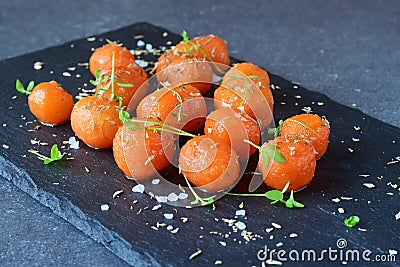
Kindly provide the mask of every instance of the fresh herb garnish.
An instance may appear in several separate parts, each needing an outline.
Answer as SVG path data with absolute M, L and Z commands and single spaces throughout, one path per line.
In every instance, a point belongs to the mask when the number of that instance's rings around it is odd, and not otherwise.
M 22 83 L 19 79 L 16 80 L 16 84 L 15 86 L 17 91 L 23 94 L 29 95 L 34 88 L 34 81 L 30 81 L 28 84 L 27 88 L 25 90 L 25 88 Z
M 280 149 L 279 148 L 279 146 L 275 145 L 270 145 L 263 147 L 261 147 L 248 140 L 243 140 L 243 141 L 251 145 L 260 151 L 262 155 L 262 160 L 265 167 L 268 168 L 269 164 L 269 158 L 279 163 L 285 163 L 286 161 L 282 154 L 276 150 Z
M 106 92 L 110 92 L 111 94 L 111 99 L 113 100 L 117 100 L 119 104 L 118 106 L 121 107 L 123 99 L 115 93 L 114 88 L 115 84 L 121 87 L 132 87 L 133 85 L 131 84 L 118 82 L 116 77 L 115 74 L 115 60 L 114 51 L 112 51 L 111 73 L 111 75 L 102 75 L 101 70 L 96 70 L 96 80 L 90 80 L 90 83 L 95 86 L 99 86 L 98 93 L 96 93 L 100 96 L 101 96 Z
M 279 120 L 278 126 L 276 128 L 272 128 L 268 129 L 268 134 L 277 137 L 281 135 L 281 129 L 284 122 L 283 120 Z
M 287 190 L 289 186 L 290 182 L 289 180 L 281 191 L 277 190 L 270 190 L 264 193 L 259 193 L 261 194 L 255 193 L 240 194 L 232 193 L 227 193 L 228 195 L 246 197 L 264 197 L 270 200 L 272 200 L 271 204 L 273 205 L 277 203 L 283 203 L 288 208 L 303 208 L 304 206 L 305 205 L 301 203 L 294 200 L 294 193 L 292 189 L 290 195 L 289 199 L 285 200 L 284 199 L 284 194 Z
M 186 31 L 184 30 L 183 29 L 181 36 L 182 34 L 183 42 L 184 44 L 188 43 L 189 39 L 189 38 Z
M 184 53 L 189 55 L 193 52 L 191 51 L 198 51 L 202 53 L 208 61 L 212 63 L 212 64 L 215 68 L 219 74 L 224 74 L 224 71 L 220 68 L 219 68 L 218 64 L 216 64 L 212 58 L 206 51 L 202 49 L 200 45 L 195 43 L 192 41 L 190 41 L 190 39 L 185 30 L 183 30 L 181 35 L 182 37 L 182 42 L 185 44 L 190 44 L 189 50 L 185 48 Z
M 345 219 L 344 222 L 345 225 L 351 228 L 358 224 L 360 220 L 360 218 L 358 216 L 354 215 L 353 216 L 349 216 L 351 217 Z
M 213 196 L 206 198 L 201 198 L 194 190 L 190 184 L 188 180 L 185 175 L 183 175 L 186 182 L 190 190 L 195 198 L 196 199 L 189 204 L 194 205 L 196 205 L 200 203 L 202 207 L 203 206 L 207 206 L 213 204 L 215 201 L 215 196 Z
M 64 157 L 65 153 L 61 153 L 58 148 L 57 144 L 54 144 L 51 149 L 50 156 L 50 157 L 45 156 L 39 153 L 38 151 L 34 150 L 29 150 L 27 151 L 35 155 L 41 160 L 43 160 L 46 165 L 52 162 L 61 160 Z
M 173 93 L 173 97 L 174 95 L 179 102 L 179 104 L 175 107 L 178 109 L 178 113 L 172 113 L 170 114 L 174 117 L 177 117 L 177 121 L 180 122 L 181 122 L 182 116 L 188 116 L 188 114 L 183 113 L 183 100 L 180 94 L 172 88 L 168 87 L 168 84 L 163 82 L 160 82 L 161 85 L 165 88 Z M 184 87 L 180 87 L 181 89 Z
M 302 126 L 307 129 L 308 129 L 314 133 L 315 135 L 319 137 L 319 134 L 313 129 L 309 126 L 297 120 L 292 119 L 288 119 L 285 121 L 293 122 L 298 124 Z
M 127 125 L 128 128 L 132 130 L 146 129 L 151 130 L 163 132 L 166 132 L 179 135 L 191 137 L 195 137 L 196 136 L 192 134 L 162 122 L 153 121 L 130 118 L 130 114 L 122 108 L 119 112 L 119 118 L 123 124 Z M 139 126 L 139 124 L 141 124 L 144 126 Z
M 285 204 L 287 208 L 292 208 L 294 207 L 299 208 L 303 208 L 304 206 L 305 205 L 301 203 L 294 200 L 294 192 L 295 191 L 291 190 L 290 197 L 286 202 Z
M 242 100 L 241 106 L 247 103 L 247 98 L 248 96 L 251 83 L 250 84 L 250 79 L 255 79 L 259 78 L 259 76 L 253 75 L 243 76 L 245 75 L 230 75 L 229 78 L 229 80 L 239 80 L 237 79 L 243 80 L 245 81 L 244 96 Z M 233 88 L 228 88 L 231 89 Z

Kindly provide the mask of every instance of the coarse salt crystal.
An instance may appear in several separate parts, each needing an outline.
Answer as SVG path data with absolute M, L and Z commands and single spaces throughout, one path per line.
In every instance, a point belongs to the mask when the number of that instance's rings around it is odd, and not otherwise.
M 153 185 L 156 185 L 160 183 L 160 179 L 153 179 L 152 182 Z
M 172 219 L 173 219 L 174 215 L 171 213 L 165 213 L 164 216 L 164 218 L 169 220 Z
M 139 193 L 143 193 L 145 188 L 144 185 L 140 184 L 138 184 L 132 188 L 132 192 Z
M 167 196 L 155 196 L 156 200 L 160 203 L 166 203 L 167 201 Z
M 152 44 L 148 43 L 147 45 L 146 43 L 145 49 L 149 51 L 153 49 L 153 48 Z
M 175 193 L 170 193 L 167 198 L 168 200 L 169 201 L 174 202 L 178 200 L 178 195 Z
M 138 59 L 134 61 L 136 62 L 136 65 L 137 63 L 140 67 L 144 68 L 148 67 L 148 62 L 143 60 Z
M 75 149 L 79 149 L 79 141 L 77 141 L 75 137 L 69 137 L 68 144 L 69 142 L 70 148 Z
M 363 185 L 366 187 L 372 189 L 370 188 L 375 188 L 375 185 L 372 183 L 364 183 Z
M 137 46 L 144 46 L 145 44 L 145 42 L 141 40 L 138 40 L 137 42 Z
M 240 221 L 239 221 L 235 223 L 235 225 L 239 230 L 243 230 L 246 229 L 246 224 Z
M 184 200 L 182 199 L 187 199 L 188 198 L 188 194 L 187 193 L 183 193 L 183 192 L 179 194 L 178 197 L 179 199 Z
M 237 210 L 235 214 L 237 216 L 245 216 L 245 210 L 241 209 L 242 210 Z
M 106 211 L 109 210 L 109 206 L 110 205 L 105 204 L 101 205 L 101 209 L 102 211 Z
M 282 228 L 281 225 L 280 225 L 276 223 L 271 223 L 273 227 L 278 228 L 276 229 L 281 229 Z

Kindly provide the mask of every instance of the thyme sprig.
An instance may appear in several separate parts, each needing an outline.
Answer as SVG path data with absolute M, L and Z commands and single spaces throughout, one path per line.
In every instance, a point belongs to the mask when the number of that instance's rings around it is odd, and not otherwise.
M 207 206 L 213 204 L 215 201 L 215 196 L 213 196 L 206 198 L 201 198 L 195 191 L 192 187 L 190 183 L 186 177 L 187 176 L 183 175 L 186 183 L 187 183 L 188 187 L 192 193 L 195 198 L 196 199 L 189 204 L 194 205 L 196 205 L 200 203 L 202 207 L 203 206 Z
M 184 113 L 183 112 L 183 100 L 181 96 L 177 91 L 172 88 L 169 87 L 169 84 L 168 84 L 164 82 L 160 82 L 161 85 L 168 90 L 171 91 L 176 98 L 179 102 L 179 103 L 177 106 L 178 112 L 177 114 L 173 113 L 171 113 L 172 116 L 177 117 L 177 121 L 180 122 L 181 122 L 182 116 L 188 116 L 188 114 Z M 182 89 L 183 89 L 183 87 L 179 87 Z
M 195 137 L 196 136 L 192 134 L 184 131 L 180 129 L 164 123 L 155 121 L 145 120 L 140 119 L 130 118 L 130 114 L 122 108 L 119 112 L 119 118 L 123 124 L 127 125 L 128 128 L 132 130 L 146 129 L 155 131 L 166 132 L 179 135 L 191 137 Z M 138 125 L 142 123 L 142 126 Z
M 106 92 L 110 92 L 111 94 L 111 99 L 114 100 L 118 101 L 119 105 L 117 106 L 122 107 L 122 103 L 123 99 L 115 93 L 114 86 L 117 85 L 121 87 L 133 87 L 133 85 L 128 83 L 122 83 L 118 81 L 117 82 L 117 78 L 115 74 L 115 58 L 114 51 L 112 51 L 111 73 L 110 75 L 102 75 L 101 70 L 96 70 L 96 80 L 90 80 L 90 83 L 95 86 L 99 86 L 98 93 L 97 93 L 100 97 Z
M 28 84 L 26 90 L 25 88 L 21 81 L 18 78 L 16 81 L 15 87 L 17 91 L 23 94 L 30 95 L 30 94 L 34 88 L 34 81 L 30 81 Z
M 212 63 L 212 64 L 215 68 L 220 75 L 221 73 L 221 75 L 225 73 L 215 62 L 209 54 L 203 49 L 202 49 L 200 45 L 195 43 L 196 42 L 191 41 L 185 30 L 183 30 L 181 36 L 182 36 L 182 40 L 184 44 L 190 44 L 190 48 L 188 49 L 185 48 L 184 53 L 189 55 L 193 52 L 191 51 L 198 51 L 202 53 L 208 61 Z
M 61 160 L 64 157 L 65 153 L 61 153 L 58 148 L 57 144 L 54 144 L 51 149 L 50 153 L 50 157 L 45 156 L 39 153 L 38 151 L 30 149 L 30 150 L 27 151 L 35 155 L 41 160 L 43 160 L 44 164 L 46 164 L 46 165 L 52 162 Z
M 290 184 L 290 181 L 288 181 L 282 190 L 270 190 L 264 193 L 246 193 L 248 194 L 227 193 L 226 194 L 234 196 L 247 197 L 264 197 L 273 201 L 269 204 L 283 203 L 288 208 L 301 208 L 306 207 L 302 203 L 295 201 L 294 196 L 294 192 L 295 191 L 291 190 L 290 197 L 286 200 L 284 200 L 284 194 L 287 190 Z
M 260 151 L 262 155 L 262 160 L 265 167 L 268 168 L 269 164 L 269 158 L 270 158 L 274 161 L 278 162 L 279 163 L 285 163 L 286 161 L 282 154 L 281 153 L 277 151 L 280 147 L 276 145 L 270 145 L 263 147 L 261 147 L 255 144 L 249 140 L 244 139 L 243 141 L 251 145 Z

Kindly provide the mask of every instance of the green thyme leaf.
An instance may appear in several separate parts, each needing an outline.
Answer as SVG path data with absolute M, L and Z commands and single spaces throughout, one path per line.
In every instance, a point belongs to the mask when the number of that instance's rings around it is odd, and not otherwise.
M 186 31 L 184 30 L 183 30 L 181 35 L 183 39 L 183 43 L 186 44 L 187 42 L 188 44 L 189 38 Z
M 304 206 L 305 205 L 299 202 L 295 201 L 294 196 L 294 192 L 295 191 L 291 190 L 290 197 L 286 202 L 286 204 L 285 202 L 286 207 L 291 208 L 297 207 L 298 208 L 303 208 Z
M 34 88 L 34 81 L 30 81 L 28 84 L 26 91 L 31 92 Z
M 344 222 L 345 225 L 351 228 L 358 224 L 360 220 L 360 218 L 358 216 L 354 215 L 353 216 L 349 216 L 351 217 L 345 219 Z
M 267 150 L 262 150 L 262 160 L 265 167 L 268 168 L 269 164 L 269 159 Z
M 34 81 L 30 81 L 26 89 L 25 88 L 22 83 L 18 78 L 16 81 L 15 87 L 16 89 L 19 93 L 29 95 L 34 88 Z
M 284 195 L 283 194 L 281 191 L 277 190 L 270 190 L 265 193 L 265 197 L 269 199 L 274 201 L 278 201 L 282 200 Z
M 43 160 L 44 164 L 46 164 L 46 165 L 52 162 L 60 160 L 64 157 L 65 153 L 60 153 L 57 144 L 54 144 L 51 149 L 50 156 L 50 157 L 45 156 L 41 154 L 37 151 L 33 150 L 29 150 L 27 151 L 35 155 L 41 160 Z

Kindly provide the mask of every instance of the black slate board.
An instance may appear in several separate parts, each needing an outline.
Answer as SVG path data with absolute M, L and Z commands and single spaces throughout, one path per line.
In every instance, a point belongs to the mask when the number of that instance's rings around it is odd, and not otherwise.
M 276 120 L 300 113 L 303 107 L 308 106 L 315 112 L 328 118 L 331 122 L 331 137 L 328 152 L 318 163 L 314 180 L 307 189 L 297 193 L 297 199 L 306 204 L 306 208 L 290 210 L 282 207 L 269 205 L 268 200 L 261 198 L 247 199 L 227 196 L 216 203 L 216 211 L 209 208 L 186 209 L 163 205 L 161 209 L 154 211 L 150 209 L 159 203 L 145 194 L 132 193 L 131 190 L 135 183 L 124 178 L 113 161 L 111 150 L 98 151 L 81 144 L 81 149 L 67 151 L 76 159 L 45 166 L 26 150 L 37 149 L 46 154 L 50 147 L 30 143 L 35 138 L 43 142 L 60 144 L 74 134 L 68 124 L 54 128 L 44 127 L 34 132 L 26 131 L 39 125 L 29 111 L 26 99 L 14 90 L 15 79 L 19 78 L 25 83 L 30 80 L 38 82 L 54 79 L 75 96 L 78 92 L 77 88 L 89 88 L 90 72 L 84 67 L 76 66 L 80 62 L 88 62 L 92 48 L 102 45 L 106 39 L 119 40 L 130 49 L 136 49 L 135 35 L 143 34 L 145 42 L 157 47 L 168 42 L 177 43 L 181 37 L 145 22 L 96 36 L 96 41 L 79 40 L 0 62 L 1 120 L 0 174 L 72 224 L 108 248 L 130 264 L 144 266 L 209 266 L 220 260 L 226 266 L 261 266 L 256 254 L 266 246 L 271 249 L 298 250 L 315 249 L 317 253 L 327 248 L 338 249 L 336 242 L 341 238 L 347 240 L 347 249 L 372 250 L 372 255 L 387 254 L 389 249 L 399 250 L 400 227 L 394 216 L 400 211 L 400 191 L 393 185 L 400 184 L 400 163 L 387 164 L 400 155 L 400 129 L 381 122 L 362 113 L 329 100 L 326 96 L 303 88 L 276 75 L 271 74 L 271 83 L 282 88 L 273 90 L 276 105 L 274 114 Z M 248 242 L 238 233 L 234 233 L 223 219 L 234 219 L 236 210 L 243 200 L 246 217 L 237 219 L 246 223 L 247 229 L 257 236 L 257 240 Z M 343 219 L 352 214 L 361 216 L 359 227 L 351 229 L 344 226 Z M 175 235 L 162 226 L 158 231 L 150 228 L 160 222 L 180 229 Z M 267 233 L 264 229 L 272 227 L 271 222 L 280 224 L 283 228 Z M 39 61 L 46 62 L 42 70 L 33 70 L 33 63 Z M 118 190 L 124 190 L 124 195 L 113 200 L 112 194 Z M 175 213 L 174 220 L 164 220 L 163 213 Z M 203 253 L 190 261 L 189 256 L 200 249 Z M 352 197 L 335 204 L 332 198 Z M 368 189 L 362 183 L 375 183 L 376 188 Z M 100 211 L 101 204 L 109 204 L 110 210 Z M 325 257 L 325 263 L 340 263 L 339 259 L 332 261 Z M 73 75 L 67 78 L 61 74 L 67 70 Z M 337 212 L 339 207 L 345 208 L 344 215 Z M 190 219 L 185 224 L 181 220 L 182 216 Z M 290 233 L 296 233 L 298 238 L 289 238 Z M 67 68 L 75 65 L 76 70 L 70 72 Z M 142 57 L 148 60 L 155 59 L 150 55 Z M 163 32 L 168 32 L 168 37 L 162 37 Z M 299 264 L 310 265 L 306 260 Z M 220 241 L 226 242 L 226 247 L 221 245 Z M 76 73 L 82 74 L 80 78 L 75 77 Z M 267 189 L 262 185 L 260 192 Z M 281 242 L 282 246 L 276 247 Z

